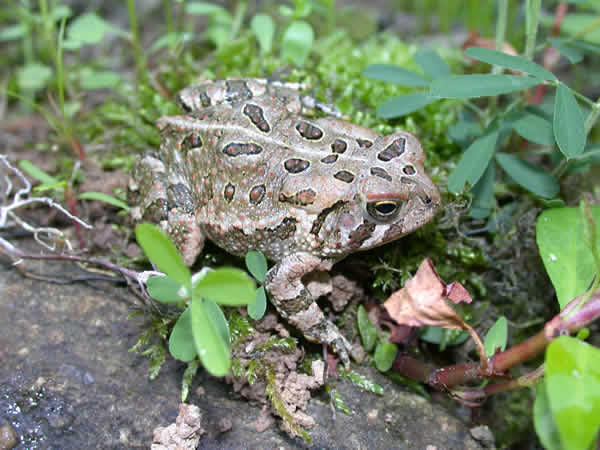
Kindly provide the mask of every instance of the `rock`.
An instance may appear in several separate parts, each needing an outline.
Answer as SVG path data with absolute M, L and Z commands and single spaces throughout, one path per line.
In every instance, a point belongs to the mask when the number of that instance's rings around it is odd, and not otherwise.
M 12 426 L 8 424 L 0 425 L 0 450 L 9 450 L 15 448 L 19 442 L 18 434 Z
M 128 317 L 134 310 L 132 296 L 124 289 L 105 282 L 57 285 L 22 277 L 11 265 L 0 263 L 0 348 L 3 354 L 0 369 L 0 423 L 10 424 L 18 436 L 17 449 L 27 449 L 42 444 L 60 443 L 60 449 L 150 447 L 153 430 L 158 426 L 174 422 L 180 411 L 181 378 L 186 365 L 168 358 L 156 380 L 148 381 L 148 358 L 128 351 L 147 327 L 144 316 Z M 328 396 L 321 390 L 309 401 L 305 413 L 317 423 L 310 431 L 313 447 L 351 449 L 425 448 L 429 445 L 444 448 L 476 449 L 481 448 L 463 424 L 444 409 L 390 381 L 369 367 L 359 367 L 357 371 L 385 387 L 385 395 L 377 396 L 340 379 L 329 381 L 353 413 L 348 416 L 338 411 L 333 419 Z M 203 434 L 199 445 L 205 449 L 238 448 L 307 448 L 307 444 L 299 438 L 291 439 L 276 426 L 268 426 L 273 418 L 236 394 L 230 386 L 200 370 L 187 402 L 197 407 L 202 419 Z M 37 272 L 64 278 L 79 276 L 80 272 L 71 264 L 35 262 L 33 266 Z M 222 432 L 227 420 L 231 420 L 231 428 L 226 433 Z M 58 335 L 61 339 L 47 339 Z

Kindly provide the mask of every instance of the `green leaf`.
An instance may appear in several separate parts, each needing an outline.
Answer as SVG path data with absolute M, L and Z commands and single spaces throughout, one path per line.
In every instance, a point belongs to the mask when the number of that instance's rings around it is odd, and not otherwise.
M 415 54 L 414 59 L 417 64 L 428 76 L 434 79 L 445 76 L 450 75 L 450 69 L 445 60 L 441 58 L 437 52 L 431 49 L 422 49 Z
M 463 190 L 465 183 L 469 182 L 472 186 L 476 184 L 487 168 L 494 153 L 499 134 L 498 130 L 481 136 L 473 142 L 462 155 L 455 169 L 450 175 L 448 179 L 448 190 L 453 193 L 457 193 Z
M 556 81 L 557 79 L 555 75 L 547 70 L 543 67 L 521 56 L 510 55 L 501 51 L 477 47 L 469 47 L 465 52 L 466 55 L 489 64 L 496 65 L 517 71 L 527 73 L 535 77 L 543 80 Z
M 118 199 L 113 196 L 100 192 L 89 191 L 87 192 L 81 193 L 78 197 L 79 200 L 94 200 L 103 202 L 120 208 L 126 211 L 130 209 L 128 205 L 124 202 L 122 200 Z
M 81 87 L 88 90 L 114 88 L 121 82 L 121 78 L 118 73 L 110 71 L 102 71 L 82 70 L 80 76 Z
M 230 333 L 228 323 L 226 318 L 221 308 L 214 301 L 210 300 L 204 300 L 204 306 L 207 313 L 212 323 L 215 327 L 216 332 L 226 345 L 228 351 L 229 351 L 230 339 Z
M 465 119 L 462 119 L 457 122 L 448 128 L 448 134 L 451 139 L 455 142 L 461 145 L 465 144 L 473 138 L 481 136 L 482 132 L 481 123 Z
M 536 238 L 540 255 L 543 261 L 547 272 L 554 286 L 561 309 L 571 300 L 585 292 L 595 274 L 595 267 L 592 254 L 582 238 L 583 234 L 583 222 L 578 208 L 557 208 L 544 211 L 538 218 L 536 229 Z M 600 206 L 592 206 L 591 211 L 596 223 L 600 223 Z M 597 245 L 600 245 L 600 236 L 597 236 Z
M 16 78 L 20 89 L 25 90 L 36 90 L 44 88 L 54 73 L 51 68 L 45 65 L 36 62 L 32 62 L 18 69 Z
M 255 36 L 259 44 L 262 53 L 270 53 L 272 49 L 272 45 L 275 32 L 275 25 L 272 19 L 269 15 L 261 14 L 256 14 L 252 19 L 250 25 L 251 29 Z
M 541 83 L 541 79 L 523 76 L 496 74 L 474 74 L 472 75 L 452 75 L 435 79 L 431 84 L 429 95 L 438 98 L 469 98 L 500 95 L 527 89 Z
M 184 311 L 179 317 L 173 329 L 169 338 L 169 351 L 174 358 L 186 362 L 192 361 L 197 355 L 197 353 L 193 338 L 191 316 L 192 315 L 190 306 L 184 310 Z
M 59 184 L 59 180 L 40 169 L 28 160 L 20 160 L 18 163 L 19 168 L 29 176 L 36 179 L 42 183 L 48 185 L 55 185 Z
M 262 286 L 256 289 L 256 298 L 255 302 L 248 304 L 247 308 L 248 314 L 253 320 L 259 320 L 263 317 L 266 310 L 267 301 L 266 296 L 265 288 Z
M 381 372 L 385 372 L 389 370 L 392 366 L 398 352 L 398 348 L 395 344 L 387 342 L 379 342 L 376 347 L 375 352 L 374 359 L 376 368 Z
M 294 13 L 294 10 L 288 6 L 284 5 L 280 5 L 279 10 L 280 15 L 281 15 L 284 17 L 292 17 Z
M 246 254 L 245 258 L 245 262 L 247 267 L 249 271 L 260 283 L 264 282 L 268 269 L 267 261 L 263 253 L 259 251 L 251 251 Z
M 536 390 L 536 394 L 533 412 L 534 426 L 540 441 L 546 450 L 562 450 L 562 447 L 559 434 L 553 419 L 547 394 L 546 382 L 543 380 L 538 383 Z
M 507 320 L 505 316 L 500 316 L 487 333 L 484 342 L 484 347 L 486 356 L 489 357 L 493 356 L 498 348 L 502 351 L 504 351 L 506 347 L 508 335 Z
M 68 39 L 71 41 L 76 41 L 85 44 L 97 44 L 102 42 L 106 33 L 118 31 L 118 30 L 95 13 L 87 13 L 78 17 L 71 21 L 68 27 Z
M 597 24 L 598 14 L 570 13 L 565 16 L 561 26 L 561 32 L 570 35 L 576 35 L 580 38 L 588 42 L 595 44 L 600 44 L 600 27 L 592 25 Z M 590 30 L 581 36 L 578 34 L 584 29 Z
M 230 306 L 239 306 L 246 305 L 255 301 L 256 297 L 255 291 L 256 287 L 254 281 L 242 270 L 235 268 L 220 268 L 214 271 L 206 273 L 193 287 L 193 295 L 214 301 L 214 302 Z
M 555 197 L 560 188 L 558 183 L 554 177 L 549 173 L 511 154 L 503 153 L 496 153 L 496 160 L 501 167 L 516 183 L 540 197 L 549 198 Z
M 185 300 L 191 296 L 191 292 L 177 282 L 166 276 L 154 276 L 149 278 L 146 283 L 148 294 L 154 299 L 164 303 L 170 303 Z
M 286 29 L 282 37 L 281 46 L 281 56 L 283 60 L 288 60 L 300 66 L 304 64 L 313 46 L 314 32 L 312 26 L 306 22 L 302 21 L 293 21 Z
M 69 6 L 63 5 L 57 5 L 57 6 L 53 8 L 50 14 L 53 20 L 55 21 L 59 21 L 64 18 L 68 18 L 72 16 L 72 10 Z
M 177 250 L 166 235 L 155 226 L 146 222 L 135 227 L 136 240 L 148 258 L 155 264 L 158 269 L 183 286 L 189 286 L 191 277 L 189 269 L 184 263 Z
M 553 130 L 552 123 L 543 117 L 536 114 L 525 112 L 517 119 L 512 124 L 513 128 L 520 136 L 529 141 L 541 145 L 554 145 L 555 140 Z
M 571 45 L 569 40 L 565 39 L 557 38 L 548 38 L 548 40 L 553 47 L 554 47 L 573 64 L 581 62 L 583 59 L 583 54 L 575 46 Z
M 588 43 L 583 41 L 577 40 L 569 40 L 569 42 L 572 46 L 577 48 L 585 52 L 597 54 L 600 54 L 600 45 L 596 45 Z
M 220 309 L 212 302 L 198 298 L 193 298 L 190 306 L 191 312 L 191 321 L 193 340 L 198 354 L 206 370 L 214 376 L 224 376 L 228 373 L 231 366 L 231 362 L 229 352 L 229 341 L 224 339 L 221 320 L 214 308 Z M 227 325 L 224 317 L 222 319 Z
M 174 46 L 181 45 L 193 40 L 195 34 L 188 32 L 172 32 L 164 35 L 155 41 L 150 47 L 149 52 L 152 53 L 170 45 Z
M 557 89 L 554 112 L 553 126 L 555 138 L 559 148 L 567 159 L 575 157 L 583 152 L 585 146 L 586 138 L 584 124 L 584 118 L 580 108 L 569 88 L 561 83 Z
M 189 14 L 196 15 L 208 15 L 218 17 L 225 19 L 229 18 L 230 23 L 233 19 L 231 15 L 228 10 L 221 6 L 217 5 L 213 3 L 203 2 L 188 2 L 185 6 L 185 12 Z
M 562 336 L 550 343 L 546 353 L 546 375 L 547 393 L 554 420 L 558 429 L 563 447 L 568 450 L 588 449 L 598 436 L 600 428 L 600 350 L 586 343 L 567 336 Z
M 382 103 L 377 106 L 377 116 L 383 118 L 393 118 L 402 116 L 408 114 L 434 102 L 438 101 L 438 99 L 430 97 L 425 93 L 416 93 L 394 97 Z
M 425 326 L 419 335 L 419 339 L 430 343 L 439 345 L 440 351 L 444 351 L 446 347 L 459 345 L 465 342 L 470 337 L 469 333 L 463 330 L 447 329 L 436 326 Z
M 4 41 L 17 40 L 22 38 L 26 35 L 27 31 L 27 27 L 23 24 L 15 24 L 17 25 L 5 26 L 0 31 L 0 41 Z
M 494 190 L 495 176 L 495 168 L 494 164 L 489 164 L 483 175 L 476 184 L 472 187 L 471 191 L 474 197 L 470 210 L 470 216 L 476 219 L 482 219 L 488 217 L 495 204 Z
M 418 73 L 389 64 L 374 64 L 369 66 L 361 73 L 365 76 L 376 80 L 388 82 L 404 86 L 415 87 L 424 87 L 429 86 L 431 81 Z
M 366 310 L 363 305 L 359 305 L 357 313 L 357 322 L 360 335 L 363 346 L 367 352 L 370 352 L 374 347 L 377 340 L 377 330 L 371 322 L 368 317 Z

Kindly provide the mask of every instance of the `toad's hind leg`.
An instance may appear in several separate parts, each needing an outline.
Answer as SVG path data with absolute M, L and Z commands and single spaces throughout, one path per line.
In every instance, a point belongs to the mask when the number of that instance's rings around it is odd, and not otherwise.
M 265 286 L 272 296 L 272 300 L 278 311 L 286 320 L 299 329 L 309 341 L 326 344 L 332 347 L 346 366 L 349 362 L 349 354 L 358 359 L 351 345 L 332 322 L 327 319 L 300 278 L 314 270 L 329 269 L 331 264 L 324 264 L 322 260 L 310 253 L 297 253 L 286 257 L 275 266 L 269 270 L 265 282 Z
M 128 185 L 128 202 L 132 205 L 131 216 L 135 223 L 148 222 L 157 224 L 163 232 L 167 234 L 182 256 L 185 264 L 191 266 L 202 250 L 205 238 L 200 229 L 196 218 L 192 191 L 184 181 L 175 182 L 169 179 L 164 163 L 153 154 L 145 154 L 136 160 L 133 167 Z

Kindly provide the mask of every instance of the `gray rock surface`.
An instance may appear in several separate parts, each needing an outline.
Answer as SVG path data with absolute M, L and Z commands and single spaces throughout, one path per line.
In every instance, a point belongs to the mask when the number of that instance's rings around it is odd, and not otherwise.
M 103 282 L 60 285 L 24 278 L 8 264 L 0 264 L 0 425 L 9 424 L 19 435 L 18 449 L 149 448 L 154 427 L 171 425 L 177 416 L 183 365 L 169 359 L 156 381 L 148 381 L 146 357 L 127 352 L 145 326 L 143 317 L 127 318 L 133 311 L 127 290 Z M 438 405 L 431 404 L 421 397 L 393 384 L 368 367 L 357 369 L 385 387 L 385 396 L 375 396 L 339 379 L 334 385 L 352 411 L 350 417 L 338 412 L 335 421 L 324 393 L 312 400 L 308 411 L 318 424 L 311 432 L 313 448 L 350 449 L 430 448 L 449 449 L 474 449 L 480 447 L 470 436 L 467 428 Z M 202 427 L 205 431 L 198 448 L 303 448 L 308 446 L 300 440 L 291 440 L 274 425 L 260 434 L 256 430 L 261 410 L 235 395 L 229 386 L 201 372 L 197 383 L 203 387 L 187 400 L 199 406 L 202 416 Z M 71 265 L 37 263 L 33 265 L 38 271 L 47 273 L 51 270 L 66 277 L 75 271 Z

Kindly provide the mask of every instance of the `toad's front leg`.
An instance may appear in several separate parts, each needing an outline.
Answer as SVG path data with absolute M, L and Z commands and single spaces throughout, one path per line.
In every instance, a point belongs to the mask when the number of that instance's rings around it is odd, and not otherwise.
M 273 303 L 279 312 L 286 320 L 299 329 L 309 341 L 327 344 L 337 353 L 346 366 L 349 362 L 348 353 L 356 358 L 351 345 L 332 322 L 327 319 L 304 284 L 301 279 L 305 275 L 315 270 L 330 270 L 332 263 L 325 262 L 316 256 L 308 253 L 295 253 L 284 258 L 275 266 L 269 270 L 265 282 L 265 287 L 271 294 Z

